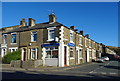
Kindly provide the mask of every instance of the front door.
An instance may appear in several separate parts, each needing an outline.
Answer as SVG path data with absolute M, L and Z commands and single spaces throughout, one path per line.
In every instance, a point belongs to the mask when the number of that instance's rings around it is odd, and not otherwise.
M 26 59 L 26 49 L 24 47 L 23 52 L 23 61 L 27 60 Z
M 64 47 L 64 66 L 67 66 L 67 55 L 66 50 L 67 52 L 67 47 L 65 45 Z

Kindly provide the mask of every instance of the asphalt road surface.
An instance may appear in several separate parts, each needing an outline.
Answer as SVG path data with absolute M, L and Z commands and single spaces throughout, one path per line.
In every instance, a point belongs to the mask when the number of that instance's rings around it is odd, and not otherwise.
M 107 61 L 104 63 L 96 63 L 96 62 L 91 64 L 85 65 L 79 65 L 79 66 L 75 68 L 65 69 L 67 70 L 55 71 L 24 71 L 26 70 L 21 71 L 7 70 L 3 70 L 2 73 L 2 79 L 103 79 L 101 78 L 105 79 L 103 78 L 110 79 L 120 79 L 119 69 L 120 67 L 119 68 L 119 63 L 116 61 Z

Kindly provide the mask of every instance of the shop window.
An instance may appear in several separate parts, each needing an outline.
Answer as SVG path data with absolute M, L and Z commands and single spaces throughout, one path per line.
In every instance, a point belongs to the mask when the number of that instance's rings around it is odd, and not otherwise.
M 50 48 L 46 48 L 46 58 L 58 58 L 58 47 L 48 47 Z

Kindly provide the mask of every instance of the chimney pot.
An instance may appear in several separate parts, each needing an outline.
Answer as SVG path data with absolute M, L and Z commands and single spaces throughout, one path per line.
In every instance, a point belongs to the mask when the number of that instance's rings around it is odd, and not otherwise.
M 75 28 L 75 26 L 70 26 L 70 28 L 74 30 Z
M 81 30 L 80 33 L 82 35 L 84 35 L 84 31 Z
M 85 37 L 89 38 L 89 34 L 86 34 Z
M 29 26 L 34 26 L 35 24 L 35 20 L 31 18 L 29 18 Z
M 26 26 L 26 22 L 24 18 L 23 17 L 21 21 L 20 22 L 21 27 L 22 26 Z

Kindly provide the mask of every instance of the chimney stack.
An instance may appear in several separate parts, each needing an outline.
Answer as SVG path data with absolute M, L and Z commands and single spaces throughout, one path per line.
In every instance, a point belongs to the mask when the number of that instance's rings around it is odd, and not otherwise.
M 84 35 L 84 31 L 82 29 L 79 33 L 82 35 Z
M 21 21 L 20 22 L 21 27 L 22 26 L 26 26 L 26 22 L 24 18 L 23 17 Z
M 86 34 L 85 37 L 89 38 L 89 34 Z
M 29 18 L 29 26 L 34 26 L 35 24 L 35 20 L 31 18 Z
M 74 30 L 75 28 L 75 26 L 70 26 L 70 28 Z

